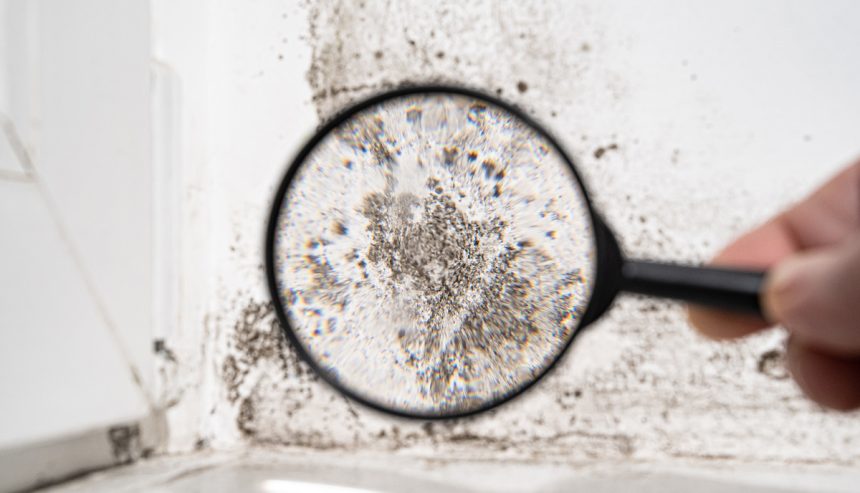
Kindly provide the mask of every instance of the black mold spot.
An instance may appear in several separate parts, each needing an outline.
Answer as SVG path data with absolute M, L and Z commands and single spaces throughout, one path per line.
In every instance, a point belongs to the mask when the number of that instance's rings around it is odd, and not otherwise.
M 520 93 L 524 93 L 528 90 L 528 86 L 526 82 L 520 80 L 517 84 L 517 88 Z
M 789 373 L 787 368 L 785 351 L 773 349 L 765 352 L 760 355 L 757 364 L 758 371 L 764 375 L 776 380 L 783 380 L 789 378 Z
M 235 402 L 239 397 L 239 386 L 244 375 L 241 374 L 236 360 L 233 355 L 228 355 L 222 364 L 221 372 L 222 378 L 227 386 L 227 397 L 230 402 Z
M 486 178 L 490 178 L 495 171 L 496 167 L 496 163 L 489 159 L 482 161 L 482 166 Z
M 239 414 L 237 418 L 237 426 L 245 437 L 253 437 L 257 434 L 255 427 L 253 426 L 255 415 L 255 407 L 251 395 L 242 400 L 239 410 Z
M 618 149 L 618 144 L 613 143 L 605 147 L 599 147 L 595 150 L 593 154 L 596 159 L 600 159 L 606 152 Z
M 123 464 L 128 464 L 133 462 L 141 456 L 140 430 L 138 424 L 131 424 L 133 425 L 117 426 L 109 428 L 108 433 L 108 439 L 111 446 L 112 454 L 116 463 Z
M 172 363 L 176 363 L 177 359 L 175 353 L 171 349 L 166 346 L 164 339 L 155 339 L 153 342 L 153 350 L 155 354 L 159 356 Z
M 447 146 L 443 148 L 444 161 L 443 161 L 446 166 L 452 166 L 455 162 L 455 160 L 458 155 L 460 151 L 456 146 Z

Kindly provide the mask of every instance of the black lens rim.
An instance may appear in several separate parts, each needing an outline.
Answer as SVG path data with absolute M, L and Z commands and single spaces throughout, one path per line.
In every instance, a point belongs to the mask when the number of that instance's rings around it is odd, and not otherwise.
M 481 100 L 506 110 L 547 139 L 568 165 L 582 191 L 591 222 L 592 231 L 596 237 L 599 219 L 595 212 L 586 186 L 575 165 L 574 161 L 559 142 L 547 129 L 514 105 L 479 90 L 448 85 L 411 85 L 379 93 L 348 106 L 320 127 L 292 160 L 275 194 L 269 216 L 265 240 L 265 266 L 269 292 L 283 332 L 302 360 L 311 367 L 318 376 L 340 393 L 368 408 L 398 417 L 427 420 L 436 420 L 460 418 L 484 412 L 497 407 L 526 392 L 555 369 L 585 325 L 583 319 L 596 293 L 600 291 L 600 279 L 598 275 L 601 269 L 600 241 L 595 240 L 591 291 L 583 314 L 569 339 L 553 361 L 534 378 L 516 389 L 472 409 L 450 413 L 423 413 L 403 410 L 382 404 L 353 391 L 324 371 L 298 338 L 288 318 L 280 297 L 276 276 L 275 259 L 275 242 L 279 216 L 283 209 L 283 201 L 296 174 L 312 150 L 333 130 L 355 114 L 389 100 L 419 94 L 453 94 Z

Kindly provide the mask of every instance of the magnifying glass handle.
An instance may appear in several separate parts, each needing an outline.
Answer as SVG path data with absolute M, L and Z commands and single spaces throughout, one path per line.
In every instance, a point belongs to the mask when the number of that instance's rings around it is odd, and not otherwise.
M 622 266 L 621 289 L 624 291 L 679 300 L 725 310 L 762 316 L 760 295 L 765 275 L 764 271 L 758 271 L 710 267 L 697 267 L 644 261 L 626 260 Z

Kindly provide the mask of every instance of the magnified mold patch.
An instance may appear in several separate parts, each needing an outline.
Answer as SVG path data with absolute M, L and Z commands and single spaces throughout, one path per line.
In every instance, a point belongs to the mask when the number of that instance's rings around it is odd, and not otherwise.
M 276 266 L 281 298 L 296 338 L 329 378 L 372 403 L 416 414 L 457 414 L 479 408 L 514 393 L 546 371 L 571 339 L 591 290 L 594 257 L 590 215 L 582 192 L 564 156 L 541 134 L 505 110 L 475 98 L 435 93 L 399 97 L 354 114 L 317 143 L 293 178 L 280 212 L 276 245 Z

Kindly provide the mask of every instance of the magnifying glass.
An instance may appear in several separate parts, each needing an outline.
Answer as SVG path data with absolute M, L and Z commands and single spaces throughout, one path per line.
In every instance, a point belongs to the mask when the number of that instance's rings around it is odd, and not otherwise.
M 494 97 L 460 87 L 411 87 L 384 93 L 348 108 L 318 131 L 293 160 L 275 196 L 267 231 L 266 264 L 269 289 L 283 329 L 299 354 L 324 380 L 354 400 L 388 413 L 417 418 L 452 418 L 484 411 L 521 394 L 550 370 L 582 329 L 599 318 L 621 291 L 671 298 L 732 311 L 760 314 L 759 295 L 764 272 L 688 266 L 625 259 L 611 231 L 594 210 L 571 158 L 549 133 L 522 112 Z

